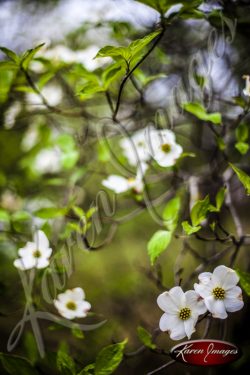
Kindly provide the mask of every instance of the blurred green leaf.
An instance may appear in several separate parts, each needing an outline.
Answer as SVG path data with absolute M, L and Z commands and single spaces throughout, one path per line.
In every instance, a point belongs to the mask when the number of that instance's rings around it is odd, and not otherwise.
M 138 327 L 137 328 L 137 333 L 140 340 L 145 346 L 151 349 L 155 349 L 156 347 L 156 346 L 152 341 L 152 337 L 151 333 L 150 333 L 144 328 L 140 326 Z
M 201 229 L 201 226 L 192 226 L 187 222 L 189 221 L 186 221 L 182 222 L 182 225 L 183 229 L 187 235 L 190 235 L 197 232 Z
M 250 176 L 248 176 L 245 172 L 238 168 L 234 165 L 232 163 L 228 163 L 237 175 L 238 178 L 246 190 L 246 194 L 249 195 L 250 195 Z
M 244 272 L 238 269 L 236 271 L 240 279 L 240 284 L 242 288 L 246 293 L 249 297 L 250 295 L 250 273 Z
M 0 221 L 8 222 L 10 221 L 10 217 L 9 213 L 5 210 L 4 209 L 0 209 Z
M 155 233 L 154 234 L 148 243 L 147 248 L 150 259 L 152 266 L 155 262 L 155 261 L 164 250 L 166 249 L 170 242 L 172 237 L 172 233 L 170 231 L 164 230 L 160 230 Z
M 98 354 L 96 359 L 94 375 L 108 375 L 113 373 L 119 365 L 122 360 L 123 356 L 123 354 L 127 341 L 128 340 L 124 340 L 123 342 L 111 345 L 108 346 L 102 349 Z
M 104 89 L 106 90 L 108 89 L 112 82 L 124 73 L 124 69 L 122 67 L 119 63 L 115 63 L 115 64 L 108 66 L 104 71 L 102 75 L 102 80 Z
M 0 71 L 3 70 L 14 70 L 18 69 L 18 65 L 12 61 L 0 61 Z
M 202 200 L 198 200 L 194 205 L 191 211 L 191 215 L 190 213 L 192 225 L 195 227 L 199 225 L 203 220 L 205 220 L 210 209 L 210 203 L 209 196 L 207 196 Z
M 26 221 L 31 219 L 31 214 L 26 211 L 18 211 L 13 214 L 12 215 L 11 217 L 12 221 Z
M 95 364 L 90 364 L 88 365 L 77 374 L 78 375 L 89 375 L 93 374 L 94 368 L 95 368 Z
M 167 203 L 164 209 L 162 217 L 166 226 L 166 228 L 170 231 L 174 231 L 177 225 L 178 221 L 179 213 L 181 205 L 181 201 L 179 196 L 176 196 Z
M 17 64 L 19 64 L 20 59 L 18 55 L 13 51 L 5 47 L 0 46 L 0 50 L 10 59 Z
M 45 44 L 46 43 L 42 43 L 32 49 L 27 50 L 22 57 L 20 63 L 21 65 L 25 70 L 28 69 L 30 63 L 35 55 Z
M 73 358 L 68 355 L 64 350 L 60 349 L 59 349 L 57 353 L 57 366 L 59 370 L 62 375 L 72 375 L 76 374 L 75 368 L 75 364 Z
M 249 130 L 247 124 L 242 123 L 236 128 L 235 132 L 237 141 L 240 142 L 246 142 L 248 139 L 249 134 Z
M 30 331 L 26 333 L 24 339 L 24 346 L 28 357 L 33 366 L 39 357 L 36 341 L 32 332 L 31 333 Z
M 98 142 L 97 150 L 98 154 L 98 160 L 102 162 L 107 162 L 111 159 L 111 155 L 109 147 L 106 140 L 102 140 Z
M 11 355 L 3 353 L 0 353 L 0 359 L 4 368 L 7 372 L 8 374 L 15 375 L 38 375 L 37 371 L 28 360 L 22 357 L 15 355 Z
M 222 187 L 218 192 L 216 195 L 216 207 L 219 212 L 223 204 L 225 197 L 226 187 Z
M 72 335 L 76 338 L 80 339 L 84 339 L 84 334 L 82 330 L 80 329 L 78 324 L 74 324 L 71 329 Z
M 72 136 L 68 134 L 62 134 L 56 139 L 56 143 L 60 148 L 62 150 L 66 152 L 67 151 L 71 151 L 71 150 L 75 149 L 75 144 L 74 140 Z
M 187 112 L 191 113 L 201 120 L 208 121 L 209 121 L 215 124 L 221 124 L 222 118 L 221 119 L 221 114 L 217 112 L 215 113 L 207 113 L 206 110 L 200 103 L 195 102 L 193 103 L 187 103 L 183 105 L 183 107 Z
M 242 142 L 238 142 L 235 144 L 235 148 L 240 152 L 240 154 L 244 155 L 248 152 L 249 148 L 249 147 L 248 143 Z
M 79 152 L 76 150 L 71 150 L 73 151 L 68 151 L 64 153 L 63 154 L 61 158 L 62 164 L 62 166 L 66 169 L 70 169 L 74 167 L 77 162 L 77 161 L 79 157 Z
M 64 216 L 67 212 L 68 211 L 67 208 L 63 208 L 50 207 L 46 207 L 48 208 L 43 208 L 38 210 L 34 213 L 35 215 L 36 216 L 45 219 L 50 219 L 62 216 Z

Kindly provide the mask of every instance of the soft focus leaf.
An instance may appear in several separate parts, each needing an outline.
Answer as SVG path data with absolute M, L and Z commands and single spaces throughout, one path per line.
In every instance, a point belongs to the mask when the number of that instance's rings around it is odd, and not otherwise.
M 189 221 L 186 221 L 182 222 L 182 225 L 183 229 L 187 235 L 190 235 L 197 232 L 201 229 L 201 226 L 192 226 L 187 222 Z
M 90 364 L 88 365 L 77 374 L 78 375 L 92 375 L 93 373 L 94 367 L 95 369 L 95 364 Z
M 63 209 L 54 207 L 46 207 L 48 208 L 43 208 L 36 211 L 35 214 L 38 217 L 45 219 L 50 219 L 58 217 L 63 216 L 67 213 L 67 209 Z
M 155 233 L 154 234 L 148 243 L 147 248 L 150 259 L 152 266 L 155 262 L 155 261 L 159 256 L 167 247 L 169 244 L 171 240 L 172 234 L 170 231 L 164 230 L 160 230 Z
M 57 366 L 59 370 L 62 375 L 73 375 L 76 373 L 75 370 L 75 364 L 73 359 L 64 351 L 60 349 L 57 354 Z
M 97 356 L 95 365 L 95 369 L 94 374 L 97 375 L 108 375 L 113 373 L 119 365 L 122 360 L 123 356 L 123 354 L 127 341 L 128 340 L 124 340 L 123 342 L 112 345 L 110 345 L 102 349 Z
M 249 132 L 247 124 L 243 123 L 242 123 L 236 128 L 235 132 L 237 141 L 240 142 L 246 142 L 248 138 L 249 134 Z
M 250 176 L 248 176 L 245 172 L 238 168 L 234 165 L 232 163 L 228 163 L 237 175 L 238 178 L 243 185 L 246 190 L 246 194 L 249 195 L 250 195 Z
M 22 57 L 20 62 L 22 67 L 26 70 L 29 66 L 29 65 L 33 58 L 39 50 L 43 47 L 45 43 L 42 43 L 35 47 L 35 48 L 27 50 Z
M 244 155 L 248 152 L 249 148 L 249 147 L 248 143 L 242 142 L 238 142 L 235 144 L 235 148 L 243 155 Z
M 209 196 L 207 196 L 203 199 L 205 200 L 198 200 L 194 205 L 191 211 L 190 217 L 191 216 L 192 225 L 195 227 L 199 225 L 203 220 L 205 220 L 210 209 L 210 205 Z
M 2 209 L 0 209 L 0 221 L 7 222 L 11 221 L 10 220 L 10 216 L 8 212 Z
M 241 271 L 242 270 L 237 269 L 236 271 L 240 279 L 240 284 L 242 288 L 246 293 L 249 297 L 250 295 L 250 273 Z
M 209 121 L 215 124 L 221 124 L 222 119 L 221 118 L 221 114 L 216 112 L 217 113 L 207 113 L 205 108 L 199 103 L 195 103 L 187 103 L 183 105 L 183 107 L 187 112 L 191 113 L 201 120 L 208 121 Z
M 0 359 L 4 368 L 7 372 L 8 374 L 15 375 L 38 375 L 38 373 L 36 369 L 32 367 L 32 365 L 29 361 L 24 358 L 19 356 L 0 353 Z
M 19 58 L 17 54 L 13 51 L 5 47 L 2 47 L 1 45 L 0 49 L 7 57 L 17 64 L 18 64 L 20 59 Z
M 169 231 L 173 231 L 176 227 L 178 221 L 179 211 L 180 210 L 181 202 L 180 197 L 176 196 L 167 203 L 164 209 L 162 217 L 164 221 L 164 223 Z
M 225 197 L 225 193 L 227 189 L 224 187 L 222 187 L 218 192 L 216 195 L 216 207 L 219 212 L 223 204 Z
M 144 328 L 140 326 L 138 327 L 137 328 L 137 333 L 140 340 L 145 346 L 151 349 L 155 349 L 156 347 L 156 346 L 152 341 L 152 337 L 151 333 L 150 333 Z

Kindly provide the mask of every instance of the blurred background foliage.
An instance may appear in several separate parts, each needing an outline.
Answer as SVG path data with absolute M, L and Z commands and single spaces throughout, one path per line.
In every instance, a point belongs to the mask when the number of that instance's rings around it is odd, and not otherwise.
M 46 359 L 39 358 L 29 324 L 25 328 L 21 341 L 12 353 L 28 359 L 35 367 L 25 367 L 24 374 L 32 374 L 35 368 L 40 374 L 74 373 L 71 367 L 57 365 L 60 358 L 74 357 L 77 372 L 94 361 L 99 351 L 105 346 L 128 339 L 125 352 L 136 350 L 141 345 L 136 329 L 140 325 L 152 333 L 157 326 L 161 313 L 155 302 L 159 292 L 173 287 L 180 277 L 186 288 L 191 288 L 197 277 L 192 273 L 200 263 L 225 249 L 225 243 L 203 240 L 191 235 L 188 249 L 180 223 L 169 246 L 152 268 L 147 251 L 147 243 L 160 226 L 142 204 L 142 199 L 129 194 L 115 197 L 110 190 L 103 201 L 109 202 L 110 209 L 115 205 L 115 215 L 108 215 L 98 198 L 102 180 L 111 174 L 134 174 L 119 146 L 123 129 L 130 133 L 153 123 L 159 128 L 172 128 L 185 152 L 195 154 L 180 160 L 174 168 L 161 168 L 153 163 L 146 175 L 147 195 L 155 202 L 157 215 L 161 215 L 167 200 L 179 189 L 182 199 L 181 220 L 189 220 L 190 195 L 189 190 L 190 177 L 195 176 L 198 190 L 197 200 L 208 194 L 214 205 L 216 192 L 223 186 L 222 176 L 228 166 L 225 158 L 250 174 L 248 146 L 249 104 L 242 94 L 244 83 L 241 75 L 250 74 L 249 32 L 250 16 L 250 1 L 198 1 L 182 2 L 162 0 L 121 1 L 105 0 L 93 2 L 83 0 L 31 1 L 0 1 L 0 44 L 9 50 L 2 49 L 0 67 L 0 230 L 1 351 L 6 353 L 6 344 L 11 331 L 22 315 L 25 299 L 19 275 L 13 264 L 18 249 L 32 238 L 33 228 L 41 228 L 48 235 L 55 255 L 68 238 L 83 238 L 73 246 L 74 270 L 61 289 L 52 291 L 53 298 L 63 289 L 79 286 L 83 288 L 92 306 L 93 315 L 85 319 L 92 323 L 107 319 L 107 323 L 97 330 L 84 333 L 84 338 L 78 331 L 41 321 L 42 332 L 46 348 Z M 125 60 L 116 56 L 94 59 L 100 49 L 107 45 L 123 47 L 163 27 L 165 32 L 158 44 L 127 81 L 119 104 L 118 95 L 122 81 L 128 72 Z M 249 363 L 249 305 L 245 294 L 246 305 L 243 310 L 230 316 L 227 322 L 227 340 L 237 343 L 243 350 L 244 356 L 239 361 L 227 368 L 228 374 L 246 370 Z M 161 352 L 148 349 L 139 354 L 126 358 L 114 373 L 121 374 L 145 374 L 164 364 L 169 359 Z M 249 200 L 235 175 L 231 182 L 232 198 L 246 234 L 249 226 Z M 222 125 L 199 116 L 197 110 L 181 109 L 184 102 L 201 102 L 212 113 L 222 113 Z M 37 308 L 55 313 L 54 307 L 43 300 L 39 284 L 45 271 L 39 271 L 34 295 Z M 233 218 L 228 213 L 228 208 L 224 204 L 220 212 L 220 221 L 230 234 L 236 235 Z M 238 256 L 235 266 L 245 272 L 250 271 L 247 242 Z M 155 35 L 131 59 L 130 69 L 136 65 L 159 36 Z M 219 320 L 214 320 L 208 337 L 220 338 L 224 328 Z M 184 372 L 201 373 L 201 368 L 188 368 L 176 363 L 169 371 L 179 375 Z M 158 347 L 168 351 L 173 344 L 166 334 L 161 334 L 157 340 Z M 229 264 L 231 253 L 225 253 L 224 258 L 206 266 L 209 272 L 217 264 Z M 1 373 L 20 374 L 14 364 L 10 369 L 3 359 Z M 203 334 L 204 326 L 202 321 L 193 337 L 198 338 Z M 205 224 L 201 237 L 211 237 L 211 230 Z M 85 216 L 86 225 L 83 232 L 78 223 L 80 216 Z M 62 265 L 55 271 L 60 275 L 66 272 Z M 213 216 L 208 219 L 209 225 L 217 220 Z M 241 124 L 242 132 L 235 130 Z M 91 369 L 82 373 L 92 374 Z M 120 109 L 115 113 L 117 102 Z

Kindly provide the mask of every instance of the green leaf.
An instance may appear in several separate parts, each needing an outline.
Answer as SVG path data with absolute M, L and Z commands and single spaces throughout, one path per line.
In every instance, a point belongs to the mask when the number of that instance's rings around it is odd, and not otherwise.
M 140 340 L 145 346 L 151 349 L 155 349 L 156 347 L 156 346 L 152 341 L 152 337 L 151 333 L 150 333 L 144 328 L 140 326 L 138 327 L 137 328 L 137 333 Z
M 83 218 L 85 216 L 85 212 L 84 211 L 81 207 L 75 206 L 72 207 L 72 208 L 74 212 L 79 218 Z
M 78 375 L 89 375 L 93 374 L 93 371 L 95 367 L 95 364 L 90 364 L 88 365 L 77 374 Z
M 41 43 L 43 44 L 40 44 L 34 48 L 26 51 L 21 59 L 20 63 L 21 65 L 25 70 L 28 69 L 30 63 L 35 55 L 45 44 L 46 43 Z
M 221 114 L 217 112 L 215 113 L 207 113 L 206 110 L 200 103 L 195 102 L 193 103 L 187 103 L 183 105 L 183 107 L 187 112 L 191 113 L 201 120 L 208 121 L 209 121 L 215 124 L 221 124 L 222 118 L 221 119 Z
M 219 150 L 224 151 L 226 149 L 226 145 L 224 139 L 221 137 L 216 137 L 216 142 L 219 149 Z
M 183 229 L 187 235 L 190 235 L 197 232 L 201 229 L 201 226 L 192 226 L 187 222 L 189 221 L 186 221 L 182 222 L 182 225 Z
M 0 61 L 0 71 L 3 70 L 16 70 L 18 68 L 17 64 L 12 61 Z
M 154 234 L 148 243 L 147 247 L 148 253 L 150 257 L 151 264 L 152 266 L 155 262 L 155 261 L 159 256 L 167 247 L 169 244 L 171 240 L 172 234 L 170 231 L 164 230 L 160 230 L 155 233 Z
M 95 369 L 94 374 L 97 375 L 108 375 L 113 373 L 119 365 L 122 360 L 123 356 L 123 354 L 127 341 L 128 340 L 124 340 L 123 342 L 111 345 L 108 346 L 102 349 L 97 356 L 95 365 Z
M 65 152 L 74 150 L 75 148 L 75 144 L 74 140 L 72 136 L 67 134 L 62 134 L 56 139 L 56 143 L 60 148 L 61 150 Z
M 97 150 L 98 154 L 98 160 L 101 162 L 107 162 L 111 159 L 111 155 L 108 143 L 106 140 L 102 140 L 98 142 Z
M 80 339 L 84 339 L 84 334 L 82 330 L 80 329 L 78 324 L 74 324 L 71 329 L 72 335 L 76 338 Z
M 104 89 L 107 90 L 113 81 L 123 74 L 124 73 L 124 69 L 122 67 L 118 62 L 107 67 L 104 71 L 102 75 L 102 80 Z
M 67 213 L 67 209 L 65 207 L 64 209 L 53 207 L 46 207 L 48 208 L 43 208 L 38 210 L 35 212 L 35 216 L 36 216 L 43 219 L 50 219 L 58 217 L 63 216 Z
M 237 141 L 240 142 L 246 142 L 248 139 L 249 133 L 248 126 L 246 124 L 242 123 L 236 128 L 235 132 Z
M 8 212 L 2 209 L 0 209 L 0 221 L 9 222 L 10 220 L 10 216 Z
M 219 212 L 221 208 L 225 198 L 226 187 L 222 187 L 218 192 L 216 195 L 216 199 L 215 197 L 216 203 L 216 207 Z
M 4 353 L 0 353 L 0 359 L 2 363 L 2 365 L 7 372 L 8 374 L 15 375 L 39 375 L 35 368 L 33 368 L 31 363 L 27 360 L 24 358 L 19 356 L 6 354 Z
M 181 205 L 181 201 L 179 196 L 176 196 L 167 203 L 164 209 L 162 217 L 164 221 L 164 223 L 169 231 L 174 231 L 176 227 L 178 222 L 178 218 Z
M 236 271 L 240 279 L 240 284 L 242 288 L 246 293 L 249 297 L 250 295 L 250 273 L 244 272 L 237 269 Z
M 62 375 L 72 375 L 76 373 L 75 368 L 75 364 L 73 359 L 63 350 L 58 350 L 57 355 L 57 366 Z
M 162 14 L 166 13 L 168 9 L 170 9 L 171 6 L 182 3 L 184 1 L 172 0 L 136 0 L 139 2 L 149 6 L 156 10 L 160 13 Z
M 24 343 L 25 349 L 28 357 L 32 364 L 32 365 L 36 362 L 39 357 L 36 341 L 33 334 L 30 331 L 25 334 Z
M 17 64 L 18 64 L 20 60 L 18 55 L 13 51 L 5 47 L 0 47 L 0 50 L 9 58 L 14 62 Z
M 65 153 L 64 152 L 61 158 L 62 165 L 64 169 L 70 169 L 74 167 L 78 160 L 79 156 L 79 152 L 76 150 L 71 150 L 73 151 L 69 151 Z
M 235 144 L 235 148 L 243 155 L 244 155 L 248 152 L 249 148 L 249 147 L 248 143 L 242 142 L 238 142 Z
M 109 57 L 119 61 L 123 59 L 124 60 L 128 62 L 130 62 L 135 55 L 136 55 L 152 41 L 161 31 L 160 29 L 149 34 L 143 38 L 141 39 L 136 40 L 130 43 L 129 47 L 125 47 L 107 46 L 103 47 L 97 54 L 94 58 Z
M 31 217 L 30 213 L 29 213 L 25 211 L 18 211 L 13 214 L 12 215 L 11 217 L 12 221 L 27 221 L 31 219 Z
M 207 196 L 202 200 L 198 200 L 194 205 L 191 211 L 190 217 L 191 215 L 191 221 L 193 226 L 198 226 L 202 221 L 206 219 L 207 213 L 208 213 L 210 209 L 210 205 L 209 196 Z
M 234 165 L 232 163 L 228 163 L 237 175 L 238 178 L 246 190 L 246 194 L 249 195 L 250 195 L 250 176 L 248 176 L 245 172 L 238 168 Z

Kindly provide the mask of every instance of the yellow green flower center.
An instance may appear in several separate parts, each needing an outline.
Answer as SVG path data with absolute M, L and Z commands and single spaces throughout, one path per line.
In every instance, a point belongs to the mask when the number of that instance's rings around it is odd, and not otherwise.
M 76 302 L 70 301 L 66 304 L 66 307 L 70 310 L 76 310 L 77 307 L 75 303 Z
M 168 153 L 171 151 L 171 148 L 170 144 L 166 144 L 168 143 L 161 145 L 161 148 L 163 152 Z
M 33 257 L 38 258 L 40 258 L 42 254 L 41 253 L 39 250 L 35 250 L 33 253 Z
M 225 298 L 225 291 L 224 289 L 220 287 L 217 287 L 213 289 L 212 294 L 214 295 L 215 299 L 222 300 Z
M 182 320 L 186 320 L 190 318 L 191 314 L 191 309 L 187 307 L 183 308 L 179 311 L 179 318 Z

